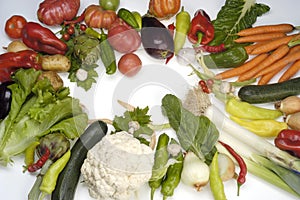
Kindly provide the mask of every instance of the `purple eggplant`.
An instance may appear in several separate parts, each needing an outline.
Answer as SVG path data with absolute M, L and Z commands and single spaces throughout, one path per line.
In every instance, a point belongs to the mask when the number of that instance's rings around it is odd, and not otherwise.
M 145 50 L 150 56 L 155 58 L 158 59 L 167 59 L 173 56 L 174 50 L 174 43 L 173 38 L 170 32 L 158 19 L 154 17 L 145 16 L 143 17 L 142 18 L 142 25 L 141 34 L 142 44 Z
M 12 97 L 12 93 L 10 89 L 7 86 L 11 84 L 13 82 L 3 82 L 5 83 L 0 83 L 0 115 L 0 120 L 4 119 L 8 114 L 10 110 L 11 103 Z

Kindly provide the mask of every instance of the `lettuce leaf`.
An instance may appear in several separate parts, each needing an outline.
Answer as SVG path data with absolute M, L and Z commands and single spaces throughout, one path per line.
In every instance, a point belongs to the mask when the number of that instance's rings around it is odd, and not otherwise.
M 257 17 L 261 16 L 269 11 L 270 7 L 264 4 L 259 4 L 254 0 L 226 0 L 224 5 L 218 13 L 216 19 L 212 21 L 215 29 L 215 35 L 214 39 L 210 43 L 210 45 L 219 45 L 223 43 L 228 46 L 232 45 L 235 43 L 232 41 L 238 37 L 236 33 L 243 29 L 251 27 L 256 21 Z
M 64 133 L 67 138 L 72 139 L 79 137 L 86 127 L 87 125 L 88 118 L 81 108 L 79 100 L 69 96 L 69 89 L 64 87 L 63 87 L 56 91 L 53 88 L 48 79 L 39 79 L 40 72 L 33 69 L 20 69 L 15 74 L 13 78 L 15 83 L 9 86 L 12 92 L 12 105 L 9 115 L 4 120 L 0 122 L 0 164 L 5 165 L 11 161 L 11 157 L 23 152 L 32 142 L 49 133 L 54 132 L 59 132 Z

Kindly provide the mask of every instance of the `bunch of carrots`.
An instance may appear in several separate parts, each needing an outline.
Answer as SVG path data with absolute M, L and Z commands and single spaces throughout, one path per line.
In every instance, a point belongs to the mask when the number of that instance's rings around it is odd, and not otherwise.
M 226 79 L 234 77 L 238 77 L 237 81 L 239 82 L 257 78 L 259 86 L 260 85 L 268 84 L 271 79 L 280 72 L 284 71 L 278 80 L 278 82 L 285 81 L 293 77 L 300 69 L 300 33 L 289 34 L 297 28 L 292 25 L 286 23 L 284 24 L 265 25 L 248 28 L 236 33 L 240 37 L 235 40 L 236 43 L 248 43 L 250 44 L 244 47 L 251 58 L 243 64 L 237 67 L 226 70 L 216 75 L 216 79 Z

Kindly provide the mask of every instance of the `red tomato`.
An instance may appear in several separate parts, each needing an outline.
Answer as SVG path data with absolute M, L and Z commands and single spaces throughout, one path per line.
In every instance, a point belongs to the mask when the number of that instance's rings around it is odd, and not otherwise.
M 117 51 L 121 53 L 130 53 L 135 51 L 140 47 L 141 43 L 141 38 L 138 32 L 130 27 L 121 23 L 116 25 L 117 22 L 112 25 L 112 26 L 108 31 L 108 40 L 112 47 Z
M 121 73 L 127 76 L 131 77 L 137 74 L 140 70 L 142 66 L 142 62 L 138 56 L 136 54 L 132 53 L 126 53 L 128 54 L 124 54 L 120 59 L 118 63 L 118 68 Z
M 9 18 L 6 22 L 5 27 L 5 31 L 6 33 L 10 38 L 17 39 L 21 38 L 21 33 L 23 28 L 27 22 L 27 21 L 23 16 L 17 15 L 13 15 L 13 16 Z

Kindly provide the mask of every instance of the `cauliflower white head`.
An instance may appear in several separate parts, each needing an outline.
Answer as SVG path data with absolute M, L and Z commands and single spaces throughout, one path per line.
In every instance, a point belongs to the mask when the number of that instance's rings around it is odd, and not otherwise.
M 90 194 L 93 198 L 109 200 L 128 200 L 133 194 L 136 191 L 151 178 L 153 162 L 154 162 L 154 151 L 148 146 L 140 143 L 140 141 L 135 138 L 130 134 L 124 131 L 115 134 L 107 135 L 89 151 L 81 169 L 84 181 L 88 185 Z

